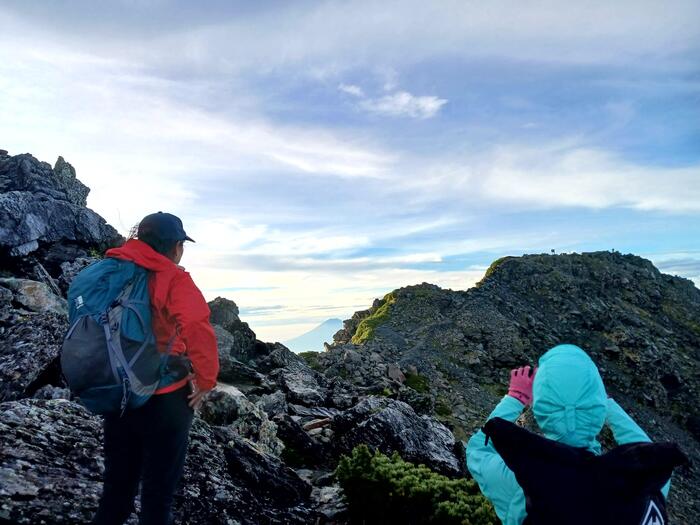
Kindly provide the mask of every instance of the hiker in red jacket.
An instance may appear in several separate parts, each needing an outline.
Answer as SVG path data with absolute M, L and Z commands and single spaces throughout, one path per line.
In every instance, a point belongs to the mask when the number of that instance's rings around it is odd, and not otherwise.
M 210 311 L 204 298 L 188 273 L 178 265 L 182 257 L 185 241 L 193 241 L 186 234 L 179 218 L 171 214 L 159 212 L 147 216 L 140 222 L 136 239 L 129 239 L 123 246 L 107 251 L 106 256 L 131 261 L 149 270 L 149 291 L 152 313 L 152 326 L 159 352 L 170 351 L 167 372 L 155 393 L 143 407 L 118 415 L 105 415 L 104 428 L 105 472 L 103 493 L 94 523 L 100 525 L 123 524 L 134 510 L 134 499 L 141 481 L 141 502 L 140 525 L 164 525 L 172 523 L 171 508 L 174 494 L 182 475 L 194 409 L 199 406 L 204 396 L 215 386 L 219 367 L 216 338 L 209 320 Z

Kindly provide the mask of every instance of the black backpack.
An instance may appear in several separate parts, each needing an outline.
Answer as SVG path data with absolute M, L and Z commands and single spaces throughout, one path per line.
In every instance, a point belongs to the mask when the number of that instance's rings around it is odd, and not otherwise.
M 688 462 L 686 456 L 673 443 L 635 443 L 619 446 L 609 452 L 599 456 L 585 449 L 572 447 L 540 436 L 502 418 L 492 418 L 482 429 L 506 464 L 513 472 L 525 495 L 527 516 L 523 525 L 613 525 L 668 525 L 665 499 L 660 491 L 670 477 L 674 468 Z

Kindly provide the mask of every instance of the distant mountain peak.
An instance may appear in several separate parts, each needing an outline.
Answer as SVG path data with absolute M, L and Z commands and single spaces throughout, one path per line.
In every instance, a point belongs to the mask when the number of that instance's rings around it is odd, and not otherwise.
M 283 344 L 295 352 L 314 351 L 324 351 L 324 342 L 332 342 L 334 334 L 343 327 L 343 321 L 337 318 L 333 318 L 327 320 L 308 332 L 284 342 Z

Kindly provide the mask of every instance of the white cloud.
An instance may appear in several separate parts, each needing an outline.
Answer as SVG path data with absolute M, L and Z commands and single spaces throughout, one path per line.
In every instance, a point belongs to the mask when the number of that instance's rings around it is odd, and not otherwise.
M 555 143 L 532 146 L 517 144 L 501 145 L 457 161 L 449 159 L 432 160 L 430 165 L 414 167 L 412 175 L 404 174 L 404 185 L 415 193 L 416 198 L 424 202 L 460 199 L 474 202 L 508 205 L 511 211 L 532 209 L 577 208 L 601 209 L 614 207 L 678 213 L 700 213 L 700 165 L 681 167 L 647 166 L 637 165 L 607 150 L 585 146 L 577 137 Z
M 400 91 L 395 93 L 381 97 L 377 99 L 370 99 L 362 101 L 360 106 L 366 110 L 374 113 L 392 116 L 406 116 L 414 118 L 423 119 L 434 117 L 447 102 L 447 100 L 432 96 L 415 96 L 408 92 L 404 91 Z
M 349 84 L 341 84 L 337 87 L 340 91 L 353 96 L 358 97 L 364 97 L 364 92 L 360 86 Z
M 700 19 L 700 4 L 693 0 L 671 0 L 659 2 L 649 0 L 591 1 L 565 5 L 552 0 L 539 0 L 525 3 L 515 0 L 497 0 L 490 2 L 447 0 L 428 2 L 420 0 L 390 0 L 379 2 L 359 0 L 348 4 L 335 1 L 263 6 L 243 14 L 230 12 L 223 16 L 218 9 L 203 7 L 200 11 L 212 13 L 195 17 L 182 16 L 191 23 L 159 24 L 155 12 L 134 21 L 133 14 L 122 19 L 117 14 L 98 20 L 79 3 L 34 11 L 15 17 L 9 12 L 4 14 L 9 30 L 22 34 L 31 42 L 40 30 L 63 31 L 75 42 L 88 43 L 91 49 L 172 71 L 212 69 L 230 71 L 242 68 L 275 68 L 308 62 L 342 68 L 370 62 L 401 66 L 448 54 L 456 58 L 501 58 L 575 64 L 617 64 L 634 62 L 645 68 L 693 67 L 700 37 L 695 20 Z
M 29 151 L 42 160 L 52 161 L 60 154 L 77 167 L 81 179 L 92 188 L 89 203 L 123 231 L 154 207 L 176 211 L 188 209 L 199 188 L 188 181 L 195 173 L 207 174 L 260 171 L 302 173 L 321 177 L 382 178 L 394 161 L 394 155 L 364 141 L 321 127 L 310 125 L 282 125 L 248 112 L 223 113 L 199 109 L 197 97 L 210 86 L 188 81 L 179 82 L 152 77 L 134 65 L 60 47 L 45 41 L 38 41 L 26 48 L 19 46 L 0 47 L 0 131 L 3 147 L 13 153 Z

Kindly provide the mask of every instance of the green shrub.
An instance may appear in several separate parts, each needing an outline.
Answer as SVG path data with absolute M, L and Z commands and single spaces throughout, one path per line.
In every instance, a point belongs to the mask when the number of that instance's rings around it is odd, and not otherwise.
M 346 498 L 352 523 L 377 524 L 495 525 L 499 523 L 491 504 L 480 492 L 475 482 L 464 478 L 451 479 L 434 472 L 424 465 L 415 465 L 405 461 L 396 453 L 389 457 L 378 452 L 372 453 L 366 445 L 360 445 L 353 450 L 350 456 L 343 456 L 336 470 L 336 474 Z
M 429 390 L 429 380 L 425 377 L 419 374 L 407 373 L 406 372 L 404 384 L 409 387 L 420 393 L 427 393 Z
M 309 367 L 317 371 L 320 371 L 321 367 L 319 363 L 318 358 L 320 353 L 312 351 L 307 351 L 296 354 L 303 359 Z
M 351 340 L 352 344 L 361 344 L 373 338 L 375 329 L 389 319 L 390 315 L 390 307 L 394 304 L 396 300 L 393 293 L 385 295 L 377 309 L 359 323 L 355 332 Z
M 446 399 L 440 396 L 435 403 L 435 412 L 438 416 L 447 417 L 452 415 L 452 408 L 450 402 Z

